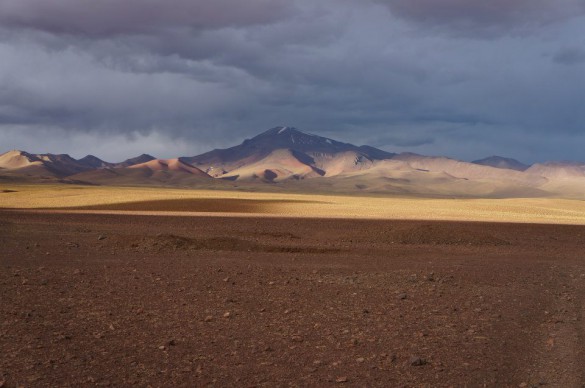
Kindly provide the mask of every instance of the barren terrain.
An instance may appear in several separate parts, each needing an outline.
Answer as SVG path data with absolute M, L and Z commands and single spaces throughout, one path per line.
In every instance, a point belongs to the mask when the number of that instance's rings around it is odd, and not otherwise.
M 45 210 L 65 201 L 51 190 L 19 187 L 0 195 L 0 217 L 0 384 L 6 387 L 83 386 L 395 386 L 584 387 L 585 325 L 585 226 L 529 223 L 532 217 L 544 217 L 551 222 L 579 223 L 578 210 L 573 202 L 540 203 L 540 211 L 526 204 L 504 202 L 511 211 L 524 209 L 524 223 L 373 219 L 375 214 L 391 204 L 391 199 L 349 198 L 344 205 L 338 197 L 309 197 L 234 193 L 230 201 L 215 193 L 163 192 L 142 195 L 137 203 L 119 204 L 124 193 L 115 190 L 101 201 L 94 191 L 94 205 L 63 187 L 67 204 L 77 210 Z M 450 209 L 440 200 L 404 199 L 393 209 L 408 208 L 409 201 L 427 206 L 439 217 Z M 488 216 L 487 202 L 469 207 L 467 218 Z M 345 205 L 365 212 L 372 219 L 343 218 Z M 316 210 L 321 203 L 328 216 L 307 218 L 307 208 Z M 18 210 L 18 199 L 29 197 L 28 209 Z M 295 217 L 278 212 L 306 209 Z M 192 199 L 172 199 L 172 195 L 192 195 Z
M 36 209 L 41 211 L 125 214 L 192 216 L 214 216 L 220 213 L 231 216 L 293 217 L 383 219 L 485 221 L 524 223 L 585 224 L 585 201 L 576 199 L 542 198 L 476 199 L 452 198 L 436 198 L 405 196 L 385 196 L 296 194 L 280 192 L 259 192 L 177 189 L 167 188 L 60 185 L 5 185 L 0 188 L 0 208 L 13 209 Z

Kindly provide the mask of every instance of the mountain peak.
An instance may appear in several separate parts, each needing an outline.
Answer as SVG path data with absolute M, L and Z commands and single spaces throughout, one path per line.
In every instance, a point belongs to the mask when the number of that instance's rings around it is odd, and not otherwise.
M 284 126 L 277 126 L 266 131 L 257 136 L 278 135 L 285 135 L 293 133 L 303 133 L 294 127 Z
M 243 146 L 250 146 L 259 149 L 263 149 L 269 151 L 282 148 L 305 152 L 337 152 L 357 148 L 352 145 L 336 141 L 331 139 L 301 131 L 294 127 L 286 126 L 278 126 L 270 129 L 252 138 L 244 141 Z
M 142 154 L 138 156 L 133 158 L 128 159 L 120 163 L 117 163 L 117 167 L 128 167 L 134 165 L 146 163 L 155 160 L 156 158 L 148 154 Z
M 507 158 L 495 155 L 479 160 L 472 161 L 473 164 L 488 166 L 503 169 L 508 169 L 520 171 L 524 171 L 531 167 L 516 160 L 511 158 Z
M 20 150 L 16 149 L 13 149 L 0 155 L 3 156 L 9 157 L 10 156 L 19 156 L 32 157 L 33 155 L 25 151 Z
M 34 155 L 28 153 L 24 151 L 18 150 L 12 150 L 0 155 L 0 168 L 8 168 L 10 169 L 23 167 L 29 165 L 34 162 L 38 162 L 41 160 Z
M 98 168 L 106 167 L 108 164 L 99 158 L 93 155 L 88 155 L 78 160 L 78 162 L 89 167 Z
M 375 160 L 388 159 L 394 156 L 394 154 L 366 146 L 357 146 L 317 135 L 304 132 L 290 126 L 278 126 L 261 133 L 253 138 L 244 140 L 242 144 L 225 149 L 218 149 L 196 156 L 184 159 L 188 162 L 214 176 L 220 176 L 243 167 L 252 165 L 264 159 L 276 155 L 291 154 L 295 157 L 287 161 L 296 160 L 310 167 L 314 171 L 322 171 L 322 166 L 333 161 L 337 163 L 344 159 L 343 154 L 352 153 L 357 165 L 361 159 Z

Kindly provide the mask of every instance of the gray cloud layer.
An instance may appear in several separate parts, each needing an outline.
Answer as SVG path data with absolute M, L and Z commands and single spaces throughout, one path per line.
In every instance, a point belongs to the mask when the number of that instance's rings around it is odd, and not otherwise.
M 499 34 L 515 30 L 522 30 L 528 28 L 535 28 L 549 23 L 560 22 L 582 15 L 585 11 L 585 1 L 581 0 L 492 0 L 488 1 L 478 0 L 377 0 L 389 7 L 397 15 L 421 23 L 438 25 L 469 34 L 475 32 L 491 34 Z
M 9 27 L 21 27 L 42 30 L 50 33 L 81 34 L 96 37 L 103 37 L 115 35 L 150 33 L 161 29 L 187 27 L 193 29 L 200 29 L 230 27 L 239 27 L 270 22 L 285 16 L 289 10 L 288 2 L 283 0 L 224 0 L 202 1 L 180 0 L 123 0 L 3 0 L 0 4 L 0 23 Z
M 93 151 L 111 159 L 123 159 L 139 145 L 144 151 L 163 156 L 192 155 L 211 147 L 228 146 L 275 125 L 290 125 L 343 140 L 375 145 L 394 151 L 424 152 L 472 159 L 500 152 L 529 161 L 549 159 L 582 159 L 585 81 L 585 27 L 582 0 L 545 1 L 383 0 L 289 0 L 216 0 L 212 1 L 160 0 L 97 1 L 83 0 L 0 0 L 0 151 L 10 148 L 82 154 Z

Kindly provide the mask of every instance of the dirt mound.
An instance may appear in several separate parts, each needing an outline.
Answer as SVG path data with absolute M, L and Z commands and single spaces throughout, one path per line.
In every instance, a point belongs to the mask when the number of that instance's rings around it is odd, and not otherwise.
M 257 250 L 258 246 L 254 243 L 241 239 L 229 237 L 193 238 L 181 236 L 173 234 L 162 234 L 155 236 L 146 236 L 130 243 L 130 248 L 137 251 L 148 252 L 185 251 L 210 250 L 217 251 L 221 250 L 236 251 Z
M 313 203 L 308 201 L 276 200 L 267 200 L 211 198 L 196 198 L 192 199 L 181 199 L 161 200 L 139 201 L 128 203 L 122 203 L 77 207 L 73 207 L 69 209 L 82 210 L 147 211 L 176 211 L 199 212 L 222 213 L 264 213 L 269 211 L 271 206 L 275 206 L 280 204 L 304 202 L 309 203 Z
M 196 238 L 186 237 L 173 234 L 159 234 L 161 235 L 143 237 L 130 243 L 130 249 L 140 252 L 154 252 L 158 253 L 182 251 L 198 251 L 202 250 L 217 251 L 258 252 L 293 253 L 328 253 L 338 251 L 334 249 L 315 247 L 280 245 L 265 245 L 256 243 L 248 240 L 231 237 L 218 237 Z
M 509 242 L 494 236 L 490 233 L 473 230 L 455 225 L 448 229 L 442 226 L 434 224 L 418 225 L 394 232 L 392 237 L 395 242 L 402 244 L 409 244 L 416 245 L 420 244 L 435 245 L 459 245 L 482 246 L 494 246 L 509 245 Z

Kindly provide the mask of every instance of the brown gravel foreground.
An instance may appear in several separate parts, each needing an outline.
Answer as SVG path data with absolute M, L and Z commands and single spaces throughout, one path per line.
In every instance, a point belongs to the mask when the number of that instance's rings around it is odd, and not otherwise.
M 405 221 L 91 215 L 0 212 L 0 387 L 93 386 L 354 386 L 585 387 L 585 301 L 585 226 Z

